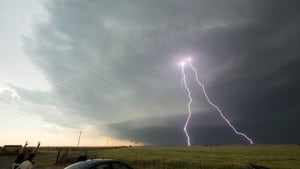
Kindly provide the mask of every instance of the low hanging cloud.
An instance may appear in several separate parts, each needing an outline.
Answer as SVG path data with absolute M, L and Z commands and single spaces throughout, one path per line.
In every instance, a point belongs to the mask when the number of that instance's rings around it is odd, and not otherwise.
M 186 96 L 181 87 L 180 70 L 177 64 L 183 54 L 194 55 L 193 61 L 199 72 L 201 80 L 206 84 L 209 95 L 213 101 L 221 107 L 234 124 L 244 131 L 248 131 L 255 141 L 262 143 L 300 142 L 300 136 L 291 134 L 296 131 L 295 124 L 299 122 L 297 100 L 299 100 L 299 82 L 300 52 L 299 48 L 300 18 L 299 1 L 219 1 L 215 0 L 199 1 L 193 0 L 187 1 L 159 0 L 117 1 L 83 1 L 75 0 L 73 1 L 52 1 L 45 4 L 49 17 L 47 21 L 35 22 L 32 35 L 23 38 L 25 51 L 30 59 L 39 69 L 51 84 L 52 88 L 49 92 L 32 91 L 12 86 L 22 99 L 38 104 L 53 106 L 63 117 L 72 119 L 76 124 L 88 124 L 97 127 L 118 138 L 124 138 L 151 144 L 185 144 L 182 128 L 186 115 Z M 189 70 L 187 70 L 188 81 L 194 94 L 193 117 L 190 128 L 193 144 L 205 144 L 242 143 L 241 138 L 237 138 L 227 126 L 218 118 L 217 113 L 207 103 Z M 284 137 L 278 137 L 274 129 L 285 132 Z M 37 114 L 47 120 L 50 114 Z

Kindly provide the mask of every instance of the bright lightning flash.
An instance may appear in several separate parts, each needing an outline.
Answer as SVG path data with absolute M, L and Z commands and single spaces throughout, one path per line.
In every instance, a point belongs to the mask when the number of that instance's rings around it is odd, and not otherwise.
M 187 92 L 189 100 L 187 105 L 188 111 L 188 116 L 185 123 L 184 128 L 185 129 L 183 129 L 187 138 L 187 143 L 189 147 L 190 145 L 190 137 L 187 130 L 187 127 L 191 117 L 191 110 L 190 106 L 193 100 L 192 99 L 190 90 L 188 86 L 187 85 L 186 81 L 186 77 L 184 69 L 185 65 L 185 62 L 181 62 L 180 64 L 181 66 L 182 78 L 184 85 L 184 87 Z
M 220 115 L 225 121 L 232 129 L 236 134 L 242 136 L 246 139 L 247 139 L 250 144 L 254 144 L 253 143 L 252 139 L 251 139 L 245 134 L 236 130 L 236 129 L 224 115 L 220 108 L 213 103 L 209 98 L 206 92 L 204 84 L 201 83 L 199 79 L 198 74 L 196 70 L 193 66 L 192 63 L 191 58 L 187 58 L 189 65 L 190 68 L 194 71 L 195 77 L 199 86 L 201 87 L 205 97 L 209 104 L 215 108 L 219 113 Z M 188 105 L 189 110 L 189 114 L 190 112 L 190 105 L 189 105 L 192 101 L 190 95 L 190 91 L 188 89 L 186 83 L 185 85 L 189 95 L 190 101 Z M 182 65 L 182 72 L 184 73 L 183 67 Z M 187 123 L 189 119 L 190 118 L 190 113 L 189 116 Z M 184 77 L 184 83 L 185 81 L 185 75 Z M 186 125 L 188 124 L 186 123 L 185 128 L 186 130 Z

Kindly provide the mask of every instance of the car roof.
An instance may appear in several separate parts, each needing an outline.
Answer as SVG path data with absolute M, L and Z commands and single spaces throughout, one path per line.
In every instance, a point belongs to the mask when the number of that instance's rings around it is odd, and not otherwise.
M 118 160 L 110 159 L 89 159 L 85 161 L 82 162 L 91 163 L 104 162 L 120 162 Z
M 122 163 L 121 161 L 110 159 L 88 159 L 90 160 L 82 161 L 78 162 L 71 165 L 65 168 L 66 169 L 73 169 L 88 168 L 98 164 L 105 163 L 115 162 Z

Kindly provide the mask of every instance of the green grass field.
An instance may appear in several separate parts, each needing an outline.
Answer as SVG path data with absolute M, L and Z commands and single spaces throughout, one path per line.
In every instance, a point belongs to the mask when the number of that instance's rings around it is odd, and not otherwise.
M 246 169 L 248 163 L 253 163 L 271 168 L 272 169 L 300 169 L 300 146 L 296 145 L 256 145 L 250 146 L 236 145 L 238 146 L 231 145 L 229 146 L 203 146 L 181 147 L 144 147 L 118 148 L 106 149 L 102 148 L 86 149 L 82 148 L 81 150 L 87 150 L 89 158 L 99 158 L 118 159 L 128 163 L 135 167 L 137 169 Z M 36 164 L 36 168 L 49 169 L 55 169 L 64 168 L 67 164 L 61 164 L 56 167 L 55 163 L 57 152 L 56 150 L 42 147 L 35 159 Z M 70 155 L 75 159 L 80 153 L 80 151 L 70 151 Z M 14 156 L 9 157 L 1 155 L 0 158 L 0 164 L 2 159 L 13 161 Z
M 107 150 L 103 151 L 97 156 L 100 158 L 112 158 L 121 159 L 128 162 L 133 165 L 141 165 L 148 169 L 146 164 L 149 163 L 149 169 L 156 165 L 160 167 L 169 168 L 214 168 L 218 169 L 225 168 L 223 169 L 236 168 L 246 168 L 248 162 L 254 163 L 274 169 L 300 169 L 300 146 L 292 145 L 273 145 L 235 146 L 215 146 L 181 147 L 142 147 L 123 149 Z

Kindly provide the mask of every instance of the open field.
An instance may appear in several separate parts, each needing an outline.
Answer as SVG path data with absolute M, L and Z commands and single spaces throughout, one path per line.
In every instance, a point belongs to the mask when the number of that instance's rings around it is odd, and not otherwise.
M 76 147 L 69 151 L 69 156 L 74 159 L 79 155 L 82 150 L 87 150 L 89 158 L 108 158 L 119 159 L 128 163 L 135 167 L 137 169 L 169 169 L 184 168 L 195 169 L 245 169 L 248 163 L 253 163 L 265 166 L 274 169 L 300 169 L 300 146 L 296 145 L 257 145 L 249 146 L 237 145 L 235 146 L 231 145 L 229 146 L 206 146 L 184 147 L 143 147 L 121 148 L 87 148 L 83 148 L 79 151 L 75 151 Z M 49 148 L 42 147 L 36 157 L 36 168 L 51 169 L 57 169 L 62 168 L 72 161 L 69 161 L 63 164 L 55 165 L 57 152 L 57 148 Z M 0 163 L 4 164 L 5 163 L 12 162 L 15 157 L 16 156 L 2 155 L 0 157 Z

